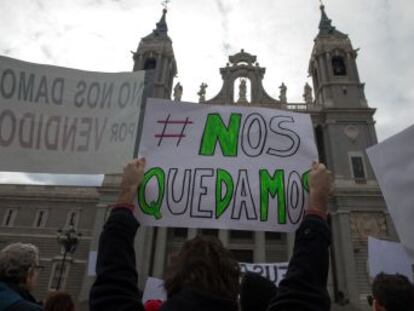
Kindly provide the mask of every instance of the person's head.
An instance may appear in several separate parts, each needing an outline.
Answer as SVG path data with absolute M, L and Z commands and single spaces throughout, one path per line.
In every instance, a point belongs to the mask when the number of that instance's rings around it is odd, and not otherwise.
M 75 307 L 72 299 L 70 295 L 71 294 L 69 294 L 65 292 L 57 291 L 55 292 L 51 292 L 46 299 L 44 305 L 44 310 L 47 311 L 74 311 Z
M 38 271 L 41 267 L 39 264 L 39 250 L 34 244 L 15 243 L 7 246 L 0 251 L 0 280 L 18 285 L 25 288 L 29 291 L 33 290 L 37 283 Z
M 164 278 L 167 295 L 169 298 L 185 287 L 191 287 L 210 294 L 235 301 L 236 301 L 239 293 L 239 283 L 240 269 L 238 264 L 229 251 L 225 249 L 221 242 L 218 238 L 211 236 L 198 236 L 186 242 L 167 270 Z
M 251 272 L 247 272 L 243 278 L 241 283 L 240 294 L 240 303 L 241 311 L 247 311 L 252 310 L 259 311 L 263 311 L 267 310 L 268 305 L 272 298 L 276 296 L 277 292 L 277 288 L 275 284 L 269 280 L 260 275 L 256 273 Z
M 372 306 L 374 311 L 410 311 L 414 310 L 414 286 L 410 282 L 407 277 L 399 274 L 393 275 L 382 273 L 375 277 L 372 287 Z

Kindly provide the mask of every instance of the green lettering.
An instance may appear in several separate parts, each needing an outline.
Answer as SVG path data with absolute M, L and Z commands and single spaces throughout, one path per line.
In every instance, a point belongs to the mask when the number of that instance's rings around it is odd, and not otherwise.
M 230 173 L 223 169 L 217 169 L 217 174 L 215 192 L 215 197 L 216 205 L 215 209 L 216 219 L 218 219 L 225 211 L 229 205 L 231 201 L 233 195 L 234 187 L 234 183 L 232 177 Z M 225 184 L 226 192 L 223 197 L 223 186 Z
M 260 184 L 260 221 L 268 221 L 269 201 L 269 195 L 273 198 L 277 195 L 277 206 L 278 224 L 286 224 L 287 218 L 287 214 L 284 181 L 284 170 L 275 170 L 273 176 L 270 176 L 269 172 L 264 169 L 259 170 Z
M 305 190 L 305 191 L 309 192 L 309 180 L 310 170 L 309 170 L 304 173 L 303 172 L 302 179 L 302 185 Z
M 165 191 L 165 173 L 162 169 L 158 167 L 154 167 L 147 171 L 144 175 L 141 185 L 138 190 L 138 204 L 142 211 L 147 215 L 154 216 L 157 220 L 163 218 L 160 211 Z M 145 189 L 148 183 L 153 177 L 155 177 L 158 185 L 158 196 L 157 200 L 149 203 L 146 201 L 145 194 Z
M 202 138 L 201 143 L 199 154 L 203 156 L 213 156 L 215 153 L 215 149 L 218 141 L 224 157 L 233 157 L 237 156 L 238 140 L 241 121 L 241 114 L 231 113 L 230 118 L 228 126 L 225 125 L 219 113 L 208 114 Z

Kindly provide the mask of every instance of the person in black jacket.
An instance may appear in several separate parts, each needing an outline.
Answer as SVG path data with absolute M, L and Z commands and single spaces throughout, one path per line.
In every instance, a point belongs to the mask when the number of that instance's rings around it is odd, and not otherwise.
M 327 206 L 331 183 L 331 175 L 324 165 L 314 161 L 309 180 L 309 189 L 310 193 L 309 202 L 309 206 L 305 211 L 305 216 L 295 235 L 295 241 L 293 255 L 289 263 L 288 269 L 285 277 L 279 284 L 278 293 L 271 303 L 267 311 L 326 311 L 330 310 L 330 299 L 327 290 L 327 283 L 329 264 L 329 247 L 331 240 L 331 236 L 329 228 L 326 221 L 327 217 Z
M 91 311 L 119 310 L 126 311 L 135 311 L 144 310 L 141 299 L 142 294 L 138 288 L 138 276 L 135 265 L 135 255 L 133 245 L 134 238 L 139 225 L 133 214 L 134 210 L 133 199 L 144 173 L 145 160 L 134 160 L 125 167 L 121 187 L 121 192 L 117 202 L 114 206 L 100 236 L 96 271 L 97 277 L 91 289 L 89 302 Z M 280 283 L 278 293 L 271 301 L 268 310 L 272 311 L 297 310 L 329 310 L 330 303 L 326 288 L 328 265 L 328 249 L 330 242 L 330 234 L 326 222 L 327 201 L 330 185 L 330 178 L 329 173 L 323 164 L 315 162 L 312 166 L 309 183 L 310 191 L 310 206 L 296 235 L 294 251 L 285 280 Z M 168 299 L 161 307 L 161 311 L 178 310 L 182 311 L 191 310 L 207 311 L 238 310 L 236 299 L 228 292 L 221 295 L 202 286 L 192 287 L 193 284 L 183 281 L 180 286 L 167 288 Z M 186 276 L 192 275 L 192 269 L 201 269 L 206 277 L 215 278 L 206 267 L 189 265 Z M 228 282 L 232 284 L 237 269 L 220 277 L 228 277 Z M 221 252 L 222 245 L 218 244 L 215 252 Z M 194 240 L 194 243 L 217 243 Z
M 44 267 L 39 265 L 39 252 L 37 247 L 32 244 L 16 243 L 7 246 L 0 251 L 0 311 L 39 311 L 44 309 L 37 304 L 34 298 L 30 292 L 37 286 L 38 271 Z

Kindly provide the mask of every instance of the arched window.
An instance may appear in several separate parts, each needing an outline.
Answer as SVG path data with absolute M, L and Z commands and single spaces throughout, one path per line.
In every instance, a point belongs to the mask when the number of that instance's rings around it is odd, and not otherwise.
M 145 61 L 144 66 L 143 70 L 144 69 L 145 70 L 151 70 L 156 68 L 156 59 L 154 58 L 149 58 Z
M 345 62 L 343 57 L 339 56 L 334 56 L 332 59 L 332 64 L 333 72 L 335 76 L 343 76 L 347 74 L 346 71 L 346 67 Z

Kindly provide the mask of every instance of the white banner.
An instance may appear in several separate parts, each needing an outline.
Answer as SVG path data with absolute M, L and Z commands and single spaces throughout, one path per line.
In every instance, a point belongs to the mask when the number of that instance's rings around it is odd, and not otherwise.
M 259 264 L 251 263 L 239 263 L 242 272 L 252 272 L 257 273 L 273 282 L 277 287 L 280 281 L 284 278 L 287 272 L 288 266 L 288 262 L 283 263 L 257 263 Z
M 144 72 L 112 73 L 89 72 L 45 65 L 34 64 L 0 56 L 0 170 L 9 171 L 94 174 L 99 173 L 122 173 L 122 165 L 132 158 L 136 140 L 137 127 L 144 85 Z
M 368 149 L 367 153 L 378 182 L 381 189 L 396 230 L 398 233 L 401 243 L 414 253 L 414 229 L 413 225 L 414 215 L 414 138 L 414 126 L 412 126 L 402 132 Z
M 369 274 L 371 278 L 375 278 L 379 273 L 383 272 L 389 274 L 394 274 L 398 273 L 407 276 L 413 283 L 414 262 L 408 255 L 404 249 L 403 245 L 400 243 L 382 240 L 370 237 L 368 239 L 368 260 Z
M 307 198 L 307 173 L 313 160 L 318 158 L 310 115 L 270 109 L 196 104 L 150 99 L 147 104 L 139 155 L 147 158 L 147 169 L 138 194 L 138 218 L 142 225 L 184 227 L 280 231 L 294 231 L 301 221 Z

